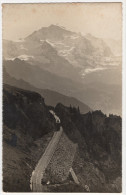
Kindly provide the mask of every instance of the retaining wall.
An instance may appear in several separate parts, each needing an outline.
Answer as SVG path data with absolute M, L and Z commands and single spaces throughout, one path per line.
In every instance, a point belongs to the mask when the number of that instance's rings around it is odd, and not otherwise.
M 64 132 L 63 132 L 56 149 L 50 162 L 45 172 L 45 173 L 44 177 L 52 183 L 58 183 L 62 182 L 66 180 L 69 174 L 69 171 L 72 166 L 73 161 L 77 146 L 77 144 L 75 144 L 70 140 L 69 139 Z

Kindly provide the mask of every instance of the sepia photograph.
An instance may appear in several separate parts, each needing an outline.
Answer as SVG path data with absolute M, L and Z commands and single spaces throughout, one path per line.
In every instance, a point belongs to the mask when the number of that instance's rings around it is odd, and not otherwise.
M 122 2 L 106 2 L 82 3 L 17 3 L 2 3 L 2 53 L 3 95 L 2 105 L 3 113 L 2 136 L 2 188 L 3 192 L 43 192 L 49 193 L 53 192 L 90 193 L 122 193 Z

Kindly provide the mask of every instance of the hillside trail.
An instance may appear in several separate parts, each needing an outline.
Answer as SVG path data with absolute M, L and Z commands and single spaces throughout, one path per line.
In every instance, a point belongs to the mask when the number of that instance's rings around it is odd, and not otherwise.
M 35 168 L 35 170 L 33 170 L 32 175 L 30 181 L 30 185 L 31 191 L 36 192 L 41 192 L 43 191 L 42 180 L 46 169 L 51 160 L 52 157 L 57 147 L 57 145 L 60 139 L 63 132 L 63 129 L 61 125 L 60 128 L 58 131 L 54 132 L 53 136 L 46 149 L 45 150 L 44 154 L 42 156 L 38 162 Z M 48 111 L 53 115 L 56 121 L 56 123 L 60 123 L 60 119 L 55 113 L 53 110 Z

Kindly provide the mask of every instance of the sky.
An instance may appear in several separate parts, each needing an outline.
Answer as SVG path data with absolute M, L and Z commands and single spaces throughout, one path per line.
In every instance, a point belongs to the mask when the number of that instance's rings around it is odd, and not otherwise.
M 122 28 L 122 7 L 121 3 L 58 3 L 51 4 L 3 4 L 3 16 L 2 20 L 3 26 L 2 33 L 3 31 L 3 38 L 9 40 L 16 40 L 20 38 L 24 38 L 40 28 L 48 26 L 54 24 L 63 26 L 67 29 L 76 32 L 80 32 L 83 34 L 89 33 L 95 36 L 100 38 L 121 40 Z

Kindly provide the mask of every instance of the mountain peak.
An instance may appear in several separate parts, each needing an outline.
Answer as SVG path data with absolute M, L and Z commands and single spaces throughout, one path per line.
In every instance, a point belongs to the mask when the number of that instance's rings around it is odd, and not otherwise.
M 62 28 L 58 25 L 52 24 L 51 25 L 46 28 Z
M 67 29 L 63 26 L 56 24 L 52 24 L 46 28 L 58 29 L 67 31 L 69 30 L 65 30 Z
M 57 25 L 51 24 L 53 25 L 51 25 L 47 27 L 43 27 L 37 31 L 35 31 L 30 35 L 27 37 L 26 38 L 27 40 L 38 41 L 41 39 L 45 40 L 45 39 L 60 40 L 61 40 L 65 37 L 63 36 L 71 35 L 74 33 L 70 31 L 65 29 L 64 27 Z
M 56 32 L 57 31 L 59 33 L 66 33 L 64 34 L 68 33 L 66 34 L 71 34 L 72 32 L 68 30 L 63 26 L 56 24 L 51 24 L 51 25 L 47 27 L 44 27 L 40 30 L 43 30 L 45 28 L 50 31 L 52 31 Z

